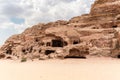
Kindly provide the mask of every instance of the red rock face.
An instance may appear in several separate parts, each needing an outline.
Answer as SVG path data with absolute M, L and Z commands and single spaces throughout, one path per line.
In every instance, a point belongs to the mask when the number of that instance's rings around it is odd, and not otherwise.
M 96 0 L 94 4 L 92 6 L 90 14 L 85 14 L 81 16 L 78 16 L 73 18 L 68 21 L 64 21 L 60 20 L 55 22 L 51 22 L 46 24 L 38 24 L 32 27 L 27 29 L 21 34 L 11 36 L 0 49 L 1 57 L 2 58 L 6 57 L 2 55 L 6 55 L 7 60 L 8 58 L 9 57 L 15 59 L 32 59 L 32 60 L 37 58 L 41 60 L 45 59 L 54 58 L 71 58 L 69 57 L 76 58 L 74 57 L 81 58 L 87 58 L 87 56 L 99 56 L 114 57 L 118 57 L 116 56 L 120 55 L 120 8 L 120 0 Z
M 103 14 L 119 14 L 120 12 L 120 3 L 119 5 L 120 1 L 120 0 L 97 0 L 94 5 L 93 5 L 91 9 L 91 13 L 92 15 Z

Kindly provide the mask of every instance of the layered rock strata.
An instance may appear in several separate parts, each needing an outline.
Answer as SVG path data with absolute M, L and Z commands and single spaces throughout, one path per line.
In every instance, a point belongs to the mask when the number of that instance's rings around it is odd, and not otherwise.
M 44 60 L 42 59 L 59 58 L 85 58 L 93 56 L 98 56 L 98 57 L 102 56 L 107 57 L 116 57 L 120 58 L 120 10 L 120 0 L 96 0 L 94 4 L 92 6 L 90 13 L 79 16 L 73 18 L 68 21 L 59 20 L 55 22 L 51 22 L 46 24 L 38 24 L 33 26 L 33 27 L 26 29 L 23 33 L 11 36 L 0 49 L 0 58 L 17 59 L 25 58 L 30 59 L 39 59 Z

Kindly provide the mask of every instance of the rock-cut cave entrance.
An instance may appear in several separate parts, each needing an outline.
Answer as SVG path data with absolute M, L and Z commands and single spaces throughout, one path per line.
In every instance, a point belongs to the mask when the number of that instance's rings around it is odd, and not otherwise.
M 75 41 L 74 39 L 73 44 L 79 44 L 80 42 L 76 40 Z
M 56 53 L 55 52 L 54 50 L 46 50 L 45 53 L 45 55 L 48 55 L 52 53 Z
M 69 50 L 69 55 L 64 58 L 71 58 L 82 59 L 86 59 L 86 57 L 82 55 L 84 53 L 81 53 L 79 49 L 74 48 Z
M 7 54 L 11 55 L 12 53 L 12 49 L 10 48 L 6 50 L 6 54 Z
M 54 39 L 56 40 L 52 40 L 52 47 L 63 47 L 64 46 L 63 41 L 59 39 Z
M 112 28 L 117 28 L 118 26 L 117 25 L 113 25 Z
M 116 57 L 120 59 L 120 55 L 119 55 Z

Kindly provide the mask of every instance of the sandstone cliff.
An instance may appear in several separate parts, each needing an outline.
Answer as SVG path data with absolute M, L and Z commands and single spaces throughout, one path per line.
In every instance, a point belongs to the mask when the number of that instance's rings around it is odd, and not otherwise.
M 88 14 L 86 14 L 79 16 L 73 18 L 68 21 L 59 20 L 59 21 L 47 23 L 48 24 L 38 24 L 33 26 L 33 27 L 26 29 L 23 33 L 11 36 L 0 49 L 0 58 L 17 59 L 25 58 L 28 59 L 36 59 L 36 58 L 40 59 L 59 58 L 86 58 L 92 56 L 96 56 L 115 57 L 120 57 L 120 10 L 120 0 L 96 0 L 94 4 L 92 5 L 91 12 Z

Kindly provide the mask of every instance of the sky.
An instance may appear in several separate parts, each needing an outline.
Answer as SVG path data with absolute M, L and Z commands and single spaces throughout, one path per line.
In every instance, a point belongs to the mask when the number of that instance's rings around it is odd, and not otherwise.
M 45 23 L 58 20 L 68 20 L 73 17 L 76 16 L 78 16 L 82 14 L 89 13 L 91 6 L 92 3 L 93 5 L 94 0 L 11 0 L 0 0 L 0 45 L 4 44 L 5 40 L 10 37 L 10 36 L 14 34 L 18 34 L 22 32 L 27 28 L 32 26 L 33 25 L 40 23 Z

